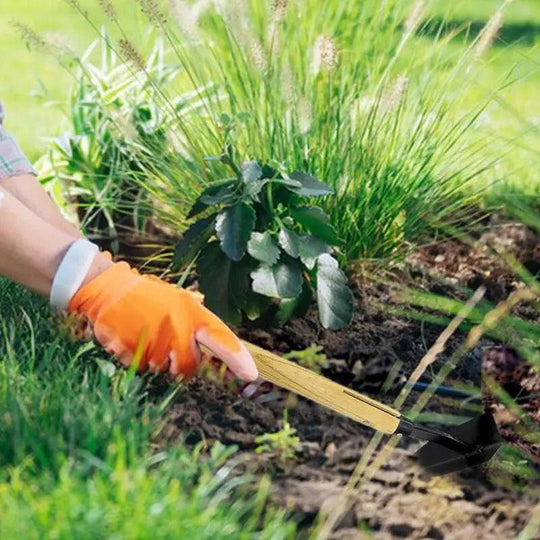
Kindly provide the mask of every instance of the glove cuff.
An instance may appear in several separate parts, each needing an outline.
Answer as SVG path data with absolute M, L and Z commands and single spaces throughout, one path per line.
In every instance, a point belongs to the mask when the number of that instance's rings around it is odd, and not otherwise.
M 98 246 L 84 239 L 81 239 L 74 242 L 69 248 L 62 260 L 56 272 L 53 282 L 50 294 L 50 305 L 56 309 L 63 310 L 67 308 L 73 296 L 81 286 L 90 268 L 95 257 L 99 250 Z

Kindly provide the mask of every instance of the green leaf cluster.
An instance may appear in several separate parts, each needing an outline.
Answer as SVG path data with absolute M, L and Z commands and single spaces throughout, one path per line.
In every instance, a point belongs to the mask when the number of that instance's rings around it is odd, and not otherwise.
M 309 204 L 308 198 L 332 195 L 333 191 L 318 179 L 303 171 L 288 172 L 282 165 L 273 166 L 255 161 L 245 161 L 237 167 L 231 147 L 227 147 L 223 154 L 206 158 L 212 161 L 220 161 L 232 171 L 232 177 L 214 182 L 201 192 L 187 216 L 193 220 L 176 246 L 174 263 L 177 269 L 196 261 L 200 288 L 205 295 L 207 307 L 231 324 L 239 324 L 245 319 L 280 325 L 292 317 L 303 315 L 312 298 L 316 298 L 322 325 L 329 329 L 342 328 L 350 322 L 353 311 L 353 297 L 345 277 L 332 253 L 339 239 L 327 216 L 319 207 Z
M 256 446 L 255 453 L 263 453 L 268 452 L 277 454 L 279 460 L 282 462 L 295 459 L 297 453 L 301 448 L 301 444 L 300 439 L 297 435 L 297 430 L 291 426 L 288 420 L 288 412 L 285 408 L 283 415 L 283 427 L 279 431 L 272 433 L 266 433 L 255 438 Z

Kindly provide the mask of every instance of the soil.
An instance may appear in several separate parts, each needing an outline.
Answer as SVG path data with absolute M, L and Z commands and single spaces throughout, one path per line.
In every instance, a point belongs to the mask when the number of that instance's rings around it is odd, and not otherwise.
M 362 538 L 361 530 L 369 531 L 372 538 L 473 538 L 506 539 L 516 537 L 530 521 L 540 493 L 540 442 L 527 435 L 540 425 L 540 376 L 508 346 L 484 338 L 460 363 L 447 382 L 450 387 L 457 382 L 480 386 L 482 370 L 501 384 L 509 394 L 520 399 L 533 430 L 519 430 L 515 415 L 494 396 L 484 391 L 485 406 L 494 413 L 503 437 L 529 461 L 530 478 L 519 477 L 502 450 L 485 467 L 442 477 L 431 477 L 420 469 L 412 454 L 421 445 L 403 438 L 384 466 L 355 492 L 350 505 L 333 530 L 331 538 Z M 167 423 L 156 442 L 160 446 L 182 440 L 190 446 L 203 441 L 208 448 L 215 441 L 237 445 L 236 470 L 272 476 L 272 499 L 292 510 L 303 532 L 313 523 L 322 507 L 328 509 L 336 501 L 372 436 L 373 431 L 317 405 L 266 384 L 253 398 L 244 397 L 236 385 L 198 377 L 184 387 L 169 410 Z M 277 353 L 300 350 L 314 343 L 321 345 L 329 361 L 323 375 L 390 404 L 412 370 L 443 329 L 380 310 L 380 305 L 395 305 L 393 285 L 360 278 L 355 284 L 356 314 L 350 327 L 337 333 L 323 330 L 314 311 L 278 330 L 244 329 L 242 336 Z M 517 285 L 516 277 L 496 258 L 489 254 L 488 245 L 496 244 L 512 252 L 532 273 L 540 270 L 540 239 L 523 226 L 502 224 L 494 231 L 478 237 L 472 246 L 452 240 L 416 251 L 409 259 L 399 278 L 412 277 L 415 286 L 439 293 L 456 294 L 454 284 L 470 288 L 486 285 L 488 299 L 501 302 Z M 256 436 L 277 431 L 283 424 L 283 409 L 288 409 L 288 420 L 301 441 L 293 459 L 284 459 L 278 451 L 258 453 Z M 435 396 L 425 410 L 466 415 L 463 402 Z M 427 381 L 441 367 L 465 336 L 457 333 L 425 376 Z M 538 321 L 537 306 L 521 305 L 517 314 Z

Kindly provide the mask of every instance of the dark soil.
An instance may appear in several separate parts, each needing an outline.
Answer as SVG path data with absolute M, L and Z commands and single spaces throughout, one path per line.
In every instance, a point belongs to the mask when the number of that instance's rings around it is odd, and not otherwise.
M 517 536 L 531 519 L 540 489 L 540 481 L 533 461 L 539 457 L 539 445 L 528 436 L 540 423 L 540 377 L 509 348 L 484 338 L 460 363 L 447 383 L 466 382 L 479 388 L 482 369 L 501 384 L 510 395 L 520 398 L 520 403 L 529 415 L 531 431 L 517 429 L 516 419 L 496 397 L 485 391 L 486 405 L 494 412 L 504 437 L 531 462 L 529 480 L 519 479 L 505 452 L 501 452 L 482 470 L 467 471 L 444 477 L 431 477 L 419 469 L 413 455 L 418 443 L 403 440 L 382 468 L 356 491 L 350 507 L 340 519 L 333 533 L 333 538 L 360 538 L 362 528 L 371 531 L 374 538 L 472 538 L 507 539 Z M 257 397 L 245 398 L 235 386 L 199 378 L 185 386 L 168 412 L 169 420 L 156 443 L 163 446 L 181 439 L 188 444 L 221 442 L 238 446 L 238 471 L 270 474 L 273 480 L 273 498 L 295 512 L 302 530 L 313 524 L 321 508 L 329 508 L 339 496 L 373 434 L 371 430 L 310 402 L 268 385 Z M 281 329 L 243 331 L 242 336 L 268 349 L 280 353 L 302 349 L 314 343 L 321 345 L 329 360 L 324 376 L 390 404 L 412 370 L 441 332 L 442 327 L 416 321 L 381 311 L 378 306 L 395 304 L 392 285 L 359 279 L 355 287 L 356 313 L 350 328 L 337 332 L 326 331 L 319 326 L 315 311 Z M 493 241 L 512 251 L 533 273 L 540 268 L 539 238 L 525 227 L 504 225 L 494 233 L 480 237 L 473 247 L 453 240 L 420 250 L 409 259 L 405 273 L 412 277 L 415 285 L 439 293 L 455 292 L 452 285 L 474 288 L 485 284 L 488 298 L 494 302 L 502 301 L 515 287 L 518 281 L 506 267 L 488 253 L 487 245 Z M 257 453 L 256 436 L 277 431 L 282 426 L 284 408 L 301 442 L 294 460 L 281 460 L 279 452 Z M 435 397 L 427 410 L 467 415 L 463 402 Z M 464 334 L 457 333 L 448 343 L 447 348 L 425 375 L 428 381 L 463 340 Z M 535 307 L 520 306 L 518 314 L 537 321 Z M 396 377 L 387 382 L 390 372 Z

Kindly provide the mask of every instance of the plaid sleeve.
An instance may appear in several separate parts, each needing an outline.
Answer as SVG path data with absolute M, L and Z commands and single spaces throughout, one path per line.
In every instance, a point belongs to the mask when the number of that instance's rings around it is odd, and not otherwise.
M 37 174 L 36 173 L 31 164 L 14 139 L 9 134 L 1 124 L 0 127 L 0 179 L 25 173 Z

